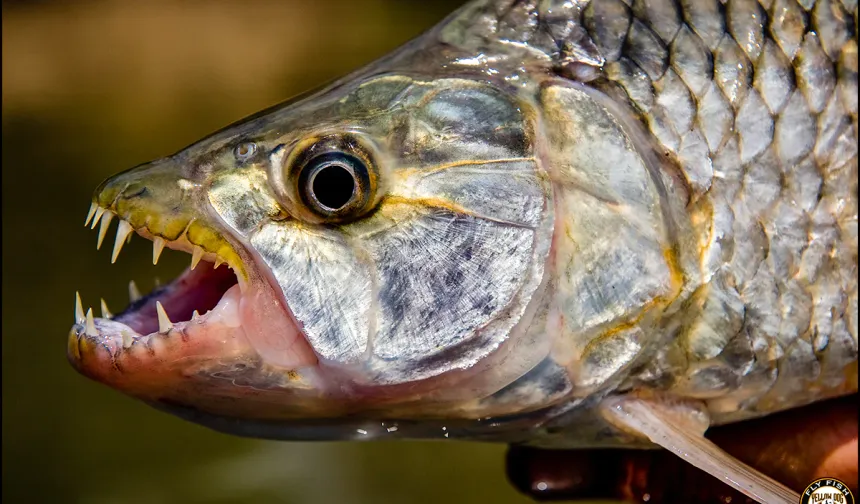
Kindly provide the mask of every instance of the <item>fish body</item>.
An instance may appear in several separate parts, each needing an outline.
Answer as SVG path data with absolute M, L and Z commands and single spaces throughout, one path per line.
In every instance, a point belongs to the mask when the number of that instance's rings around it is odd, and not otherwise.
M 113 216 L 120 218 L 114 258 L 132 230 L 154 241 L 157 257 L 164 246 L 192 253 L 192 268 L 171 284 L 137 301 L 112 319 L 95 319 L 79 310 L 69 340 L 69 359 L 82 373 L 185 418 L 236 434 L 279 439 L 364 439 L 386 437 L 447 437 L 528 443 L 550 447 L 655 446 L 606 414 L 623 397 L 669 406 L 701 430 L 857 391 L 857 4 L 852 0 L 689 0 L 477 1 L 467 4 L 433 29 L 390 55 L 324 88 L 236 123 L 173 155 L 113 176 L 96 189 L 88 221 L 106 228 Z

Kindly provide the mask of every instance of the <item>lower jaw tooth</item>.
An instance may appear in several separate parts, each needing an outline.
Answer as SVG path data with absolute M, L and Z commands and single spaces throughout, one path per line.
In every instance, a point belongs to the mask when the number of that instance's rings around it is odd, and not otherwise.
M 129 294 L 130 302 L 133 303 L 142 298 L 142 296 L 135 282 L 132 279 L 129 283 L 128 290 Z
M 98 332 L 94 324 L 94 320 L 91 307 L 86 313 L 86 317 L 85 334 L 92 337 L 97 336 Z
M 103 318 L 107 319 L 111 319 L 114 315 L 110 312 L 104 299 L 102 298 L 100 301 L 100 306 L 102 317 Z
M 123 348 L 130 348 L 134 340 L 132 335 L 128 332 L 127 331 L 123 331 L 121 332 L 122 342 Z
M 156 308 L 159 325 L 159 333 L 164 334 L 168 333 L 172 329 L 173 325 L 169 319 L 162 305 L 159 301 L 156 301 Z
M 75 307 L 75 324 L 83 324 L 85 321 L 85 317 L 79 292 L 76 292 Z

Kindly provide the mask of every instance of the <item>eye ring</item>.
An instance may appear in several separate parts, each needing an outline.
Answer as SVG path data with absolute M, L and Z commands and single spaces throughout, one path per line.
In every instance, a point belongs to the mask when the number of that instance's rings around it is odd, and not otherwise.
M 256 153 L 257 149 L 256 143 L 252 142 L 243 142 L 235 147 L 234 154 L 237 159 L 241 161 L 245 161 L 250 158 Z
M 310 158 L 302 165 L 298 179 L 297 189 L 302 202 L 310 209 L 322 217 L 346 217 L 365 207 L 370 196 L 370 179 L 367 166 L 358 157 L 342 152 L 328 152 Z
M 381 200 L 383 196 L 379 189 L 379 169 L 376 162 L 377 156 L 372 142 L 364 140 L 357 134 L 347 133 L 332 133 L 327 135 L 309 136 L 290 144 L 282 144 L 272 150 L 268 158 L 268 179 L 278 201 L 287 214 L 301 221 L 316 224 L 340 224 L 354 221 L 372 210 Z

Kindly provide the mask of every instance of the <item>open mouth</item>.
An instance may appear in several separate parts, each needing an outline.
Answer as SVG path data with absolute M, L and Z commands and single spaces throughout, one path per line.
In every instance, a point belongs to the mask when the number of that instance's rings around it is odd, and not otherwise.
M 95 319 L 90 308 L 85 314 L 79 294 L 76 299 L 75 321 L 88 337 L 97 339 L 114 353 L 121 348 L 126 349 L 140 343 L 147 343 L 151 337 L 176 332 L 184 335 L 192 324 L 204 325 L 213 318 L 223 322 L 225 317 L 238 318 L 237 306 L 240 295 L 239 277 L 235 273 L 233 265 L 223 258 L 191 243 L 184 232 L 175 240 L 168 240 L 163 237 L 151 235 L 146 228 L 135 229 L 126 220 L 118 219 L 111 262 L 115 262 L 124 245 L 129 242 L 133 232 L 151 240 L 153 244 L 153 264 L 157 264 L 164 247 L 191 253 L 191 265 L 169 284 L 159 287 L 143 297 L 133 282 L 129 284 L 130 304 L 118 314 L 111 314 L 102 300 L 100 319 Z M 97 248 L 101 247 L 116 213 L 92 203 L 85 224 L 94 229 L 99 226 Z M 239 326 L 239 320 L 232 320 L 230 326 Z

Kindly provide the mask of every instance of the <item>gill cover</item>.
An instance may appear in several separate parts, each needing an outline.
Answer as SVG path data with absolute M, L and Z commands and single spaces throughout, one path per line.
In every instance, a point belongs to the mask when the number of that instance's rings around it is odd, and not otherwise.
M 420 80 L 388 74 L 336 89 L 248 122 L 230 142 L 254 142 L 260 152 L 251 160 L 217 174 L 207 193 L 212 207 L 254 254 L 280 288 L 287 305 L 324 365 L 341 369 L 358 383 L 393 384 L 425 379 L 450 370 L 469 368 L 509 338 L 541 286 L 552 237 L 553 207 L 549 180 L 535 159 L 533 125 L 526 106 L 492 86 L 465 79 Z M 304 169 L 321 169 L 314 156 L 326 156 L 347 172 L 361 171 L 344 211 L 312 204 L 318 199 Z M 276 336 L 252 343 L 266 360 L 277 363 L 278 343 Z M 241 131 L 254 132 L 254 138 L 242 137 Z

